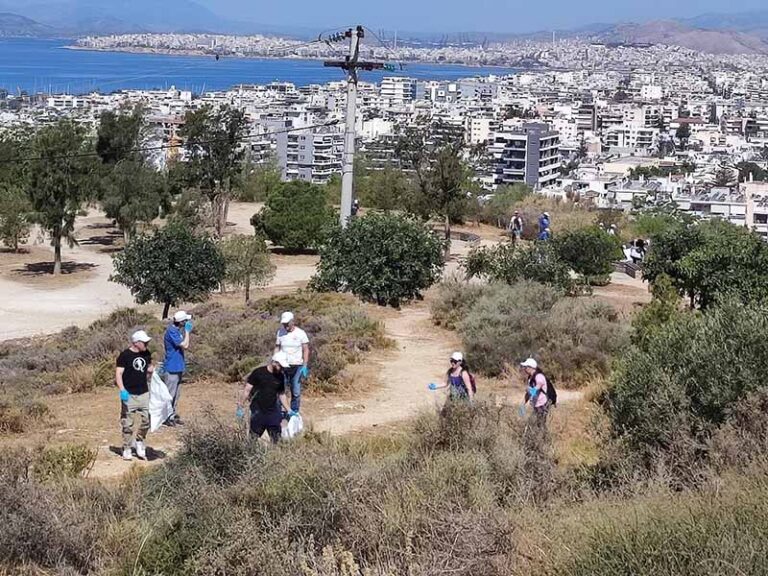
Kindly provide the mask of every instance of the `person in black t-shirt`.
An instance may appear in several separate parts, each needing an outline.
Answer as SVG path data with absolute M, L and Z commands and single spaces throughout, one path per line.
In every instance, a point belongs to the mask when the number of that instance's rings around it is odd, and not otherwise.
M 146 459 L 145 439 L 150 427 L 149 412 L 149 392 L 148 379 L 153 370 L 150 353 L 146 346 L 151 339 L 142 329 L 132 334 L 132 344 L 117 357 L 115 379 L 120 392 L 121 408 L 121 424 L 123 436 L 123 459 L 132 460 L 132 446 L 135 432 L 135 443 L 137 458 Z
M 277 443 L 281 437 L 281 424 L 286 412 L 289 417 L 295 414 L 290 409 L 285 392 L 285 385 L 282 370 L 289 367 L 287 355 L 280 351 L 274 354 L 270 363 L 266 365 L 255 369 L 246 379 L 241 398 L 237 406 L 236 416 L 241 421 L 244 417 L 244 405 L 249 399 L 251 412 L 250 425 L 251 433 L 259 439 L 266 430 L 273 443 Z

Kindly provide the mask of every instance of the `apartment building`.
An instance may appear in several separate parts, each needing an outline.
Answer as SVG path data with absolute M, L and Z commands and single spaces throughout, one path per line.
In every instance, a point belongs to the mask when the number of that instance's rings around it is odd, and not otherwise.
M 492 159 L 494 180 L 495 185 L 524 183 L 536 189 L 540 189 L 555 183 L 559 177 L 559 170 L 561 162 L 559 133 L 551 129 L 546 123 L 525 123 L 522 127 L 512 130 L 493 133 L 488 142 L 488 149 Z
M 322 131 L 299 132 L 277 134 L 277 156 L 283 180 L 287 181 L 298 180 L 318 184 L 326 184 L 334 174 L 340 174 L 342 167 L 344 139 L 342 132 Z
M 403 108 L 413 103 L 416 98 L 417 90 L 417 82 L 414 78 L 400 77 L 384 77 L 381 84 L 380 95 L 382 106 L 386 109 L 392 109 Z

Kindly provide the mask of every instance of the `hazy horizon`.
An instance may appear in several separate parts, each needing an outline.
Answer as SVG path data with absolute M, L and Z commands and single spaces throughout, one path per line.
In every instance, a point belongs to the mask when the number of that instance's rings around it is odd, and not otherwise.
M 359 22 L 376 29 L 395 29 L 417 32 L 469 32 L 522 33 L 553 29 L 566 29 L 597 23 L 609 23 L 693 17 L 708 13 L 733 13 L 768 10 L 764 0 L 733 0 L 727 4 L 719 0 L 647 0 L 643 3 L 619 4 L 602 0 L 579 2 L 552 0 L 546 4 L 518 3 L 507 0 L 474 0 L 470 3 L 453 0 L 429 0 L 416 3 L 409 0 L 389 0 L 385 2 L 354 2 L 350 0 L 336 0 L 330 8 L 327 3 L 318 3 L 313 0 L 295 0 L 289 3 L 260 2 L 256 5 L 250 0 L 196 0 L 202 5 L 228 19 L 241 19 L 266 25 L 303 27 L 308 28 L 344 26 Z

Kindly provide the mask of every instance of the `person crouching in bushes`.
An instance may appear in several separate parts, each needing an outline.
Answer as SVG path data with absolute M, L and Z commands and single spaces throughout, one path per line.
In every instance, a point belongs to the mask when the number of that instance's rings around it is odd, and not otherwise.
M 474 379 L 461 352 L 454 352 L 449 359 L 450 366 L 446 374 L 446 378 L 443 384 L 440 385 L 433 383 L 429 385 L 429 389 L 433 391 L 441 389 L 449 388 L 449 401 L 466 400 L 473 401 L 476 390 Z
M 271 361 L 266 365 L 255 369 L 247 378 L 236 411 L 237 420 L 242 421 L 245 415 L 244 406 L 246 402 L 250 400 L 250 431 L 254 438 L 260 438 L 266 430 L 273 444 L 278 444 L 282 433 L 281 424 L 286 414 L 288 418 L 298 414 L 291 409 L 287 399 L 283 371 L 291 365 L 285 352 L 277 351 L 272 357 Z

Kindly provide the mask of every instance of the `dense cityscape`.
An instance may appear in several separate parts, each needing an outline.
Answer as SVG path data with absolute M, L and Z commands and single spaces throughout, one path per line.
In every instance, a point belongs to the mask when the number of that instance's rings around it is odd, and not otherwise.
M 398 133 L 424 120 L 450 127 L 465 141 L 466 149 L 481 147 L 482 154 L 473 156 L 476 180 L 490 195 L 499 186 L 522 181 L 545 195 L 592 202 L 600 208 L 632 209 L 648 203 L 676 202 L 680 208 L 701 215 L 716 214 L 768 234 L 768 206 L 761 198 L 768 190 L 761 182 L 768 160 L 768 58 L 759 56 L 716 56 L 668 46 L 606 46 L 565 39 L 551 44 L 531 43 L 459 48 L 386 48 L 402 59 L 437 61 L 516 64 L 522 61 L 536 62 L 538 67 L 507 76 L 471 77 L 458 81 L 424 81 L 407 77 L 407 67 L 377 84 L 360 82 L 356 132 L 362 151 L 381 167 L 381 159 L 391 159 Z M 216 108 L 225 104 L 244 110 L 249 126 L 248 152 L 254 164 L 277 158 L 284 179 L 325 183 L 341 172 L 346 82 L 297 87 L 283 82 L 264 85 L 240 85 L 226 91 L 198 94 L 176 89 L 160 91 L 125 91 L 109 94 L 4 96 L 1 123 L 37 125 L 68 114 L 95 127 L 101 112 L 140 102 L 145 107 L 155 140 L 170 145 L 154 159 L 162 167 L 171 155 L 185 154 L 177 135 L 187 112 L 209 104 Z M 80 45 L 98 49 L 142 48 L 172 51 L 217 51 L 221 53 L 265 56 L 293 45 L 290 41 L 270 38 L 185 35 L 133 35 L 84 39 Z M 338 47 L 314 44 L 293 49 L 296 57 L 326 57 L 338 51 Z M 369 51 L 370 58 L 393 58 L 381 48 Z

